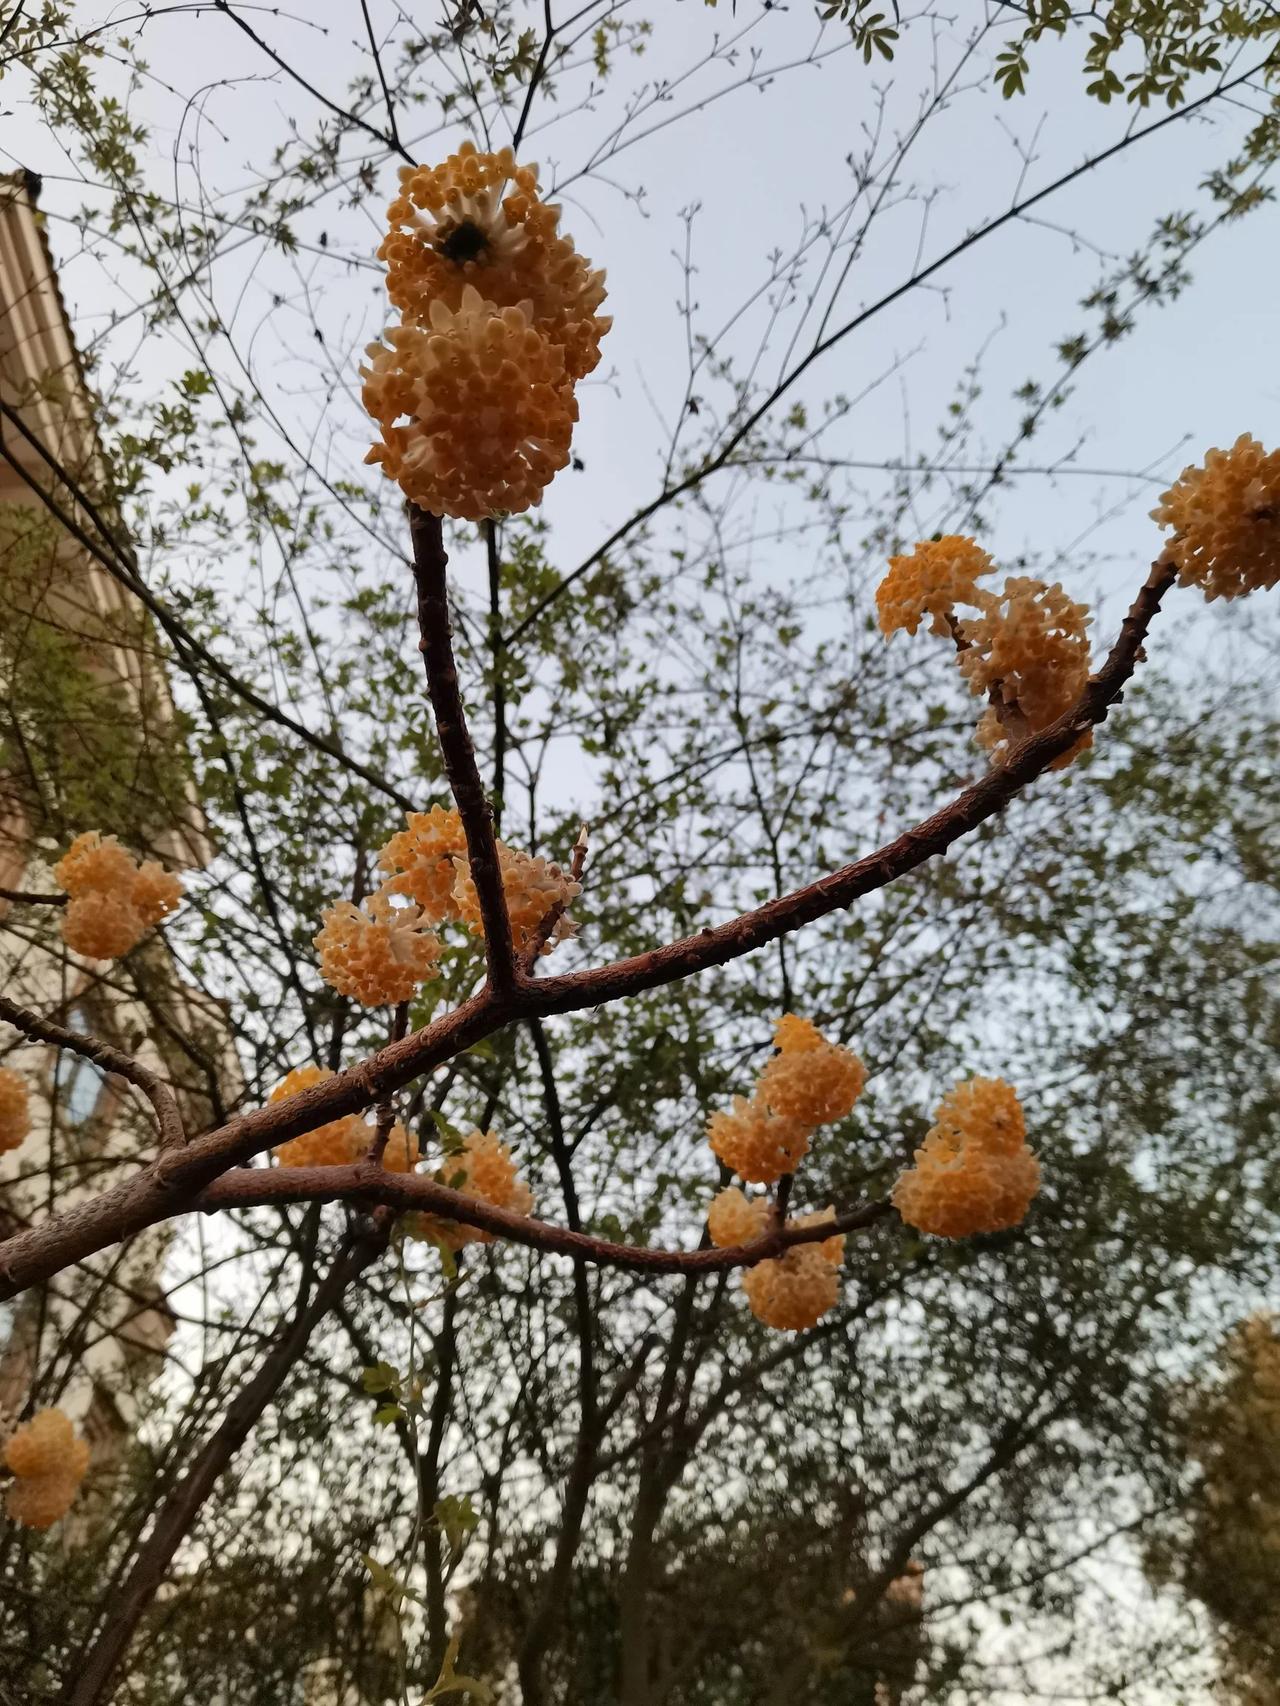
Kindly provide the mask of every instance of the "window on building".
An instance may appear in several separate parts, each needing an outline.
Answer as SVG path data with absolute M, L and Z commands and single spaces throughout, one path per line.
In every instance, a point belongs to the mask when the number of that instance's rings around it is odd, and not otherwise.
M 106 1075 L 91 1061 L 64 1050 L 59 1057 L 57 1067 L 57 1101 L 63 1123 L 77 1132 L 86 1127 L 98 1112 L 106 1083 Z M 72 1007 L 67 1022 L 68 1028 L 81 1034 L 89 1034 L 92 1029 L 88 1015 L 81 1006 Z

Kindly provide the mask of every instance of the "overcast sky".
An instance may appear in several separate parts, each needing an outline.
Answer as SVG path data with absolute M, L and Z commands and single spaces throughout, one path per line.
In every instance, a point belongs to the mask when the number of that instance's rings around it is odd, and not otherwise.
M 991 61 L 1006 38 L 908 16 L 895 65 L 866 68 L 836 24 L 821 32 L 807 2 L 787 7 L 676 5 L 614 11 L 619 18 L 654 16 L 644 56 L 620 55 L 610 86 L 580 111 L 590 78 L 575 71 L 560 83 L 565 110 L 537 106 L 524 157 L 542 161 L 544 182 L 565 184 L 566 226 L 609 277 L 614 326 L 598 376 L 584 389 L 577 447 L 587 472 L 562 474 L 548 500 L 558 565 L 569 568 L 659 488 L 670 425 L 680 417 L 687 376 L 682 209 L 698 204 L 690 229 L 695 330 L 749 361 L 763 329 L 767 298 L 733 321 L 767 274 L 767 253 L 793 249 L 808 217 L 848 207 L 852 168 L 875 131 L 879 172 L 933 90 L 947 83 L 951 97 L 916 138 L 831 310 L 835 327 L 1011 205 L 1162 112 L 1100 108 L 1084 96 L 1078 39 L 1038 54 L 1027 98 L 1002 103 L 989 89 Z M 1022 407 L 1009 394 L 1027 378 L 1052 379 L 1057 341 L 1090 325 L 1078 302 L 1113 258 L 1136 250 L 1160 214 L 1206 206 L 1196 186 L 1245 134 L 1256 98 L 1247 90 L 1130 148 L 980 242 L 838 344 L 785 397 L 815 407 L 838 392 L 863 399 L 825 444 L 828 452 L 871 463 L 925 452 L 966 365 L 982 352 L 979 462 L 999 451 Z M 1074 450 L 1077 467 L 1169 477 L 1206 447 L 1246 431 L 1280 442 L 1280 384 L 1272 359 L 1280 324 L 1274 215 L 1265 210 L 1217 234 L 1192 257 L 1193 285 L 1176 304 L 1145 312 L 1135 333 L 1079 371 L 1070 398 L 1020 456 L 1030 466 L 1054 465 Z M 350 475 L 367 439 L 352 383 L 360 346 L 385 320 L 379 275 L 369 264 L 396 166 L 381 162 L 373 195 L 328 195 L 294 221 L 309 250 L 289 260 L 254 243 L 231 245 L 211 273 L 209 298 L 280 414 L 309 442 L 324 415 L 319 453 L 331 476 Z M 307 134 L 322 109 L 220 14 L 161 10 L 146 31 L 148 79 L 133 98 L 157 186 L 232 213 L 296 121 Z M 1156 544 L 1146 513 L 1161 488 L 1154 480 L 1022 474 L 1012 481 L 988 543 L 1005 560 L 1023 550 L 1061 552 L 1067 582 L 1080 594 L 1135 586 Z M 138 288 L 128 267 L 110 279 L 57 220 L 86 199 L 68 163 L 7 80 L 7 159 L 41 171 L 71 307 L 86 341 Z M 297 72 L 336 102 L 361 64 L 360 9 L 346 0 L 323 0 L 302 18 L 246 12 Z M 147 380 L 193 365 L 179 332 L 132 345 L 136 322 L 104 341 L 107 356 L 130 360 Z M 431 130 L 413 152 L 435 160 L 466 133 L 440 129 L 431 106 L 401 113 L 406 138 Z M 757 374 L 781 371 L 799 311 L 779 314 Z M 316 321 L 346 396 L 327 403 L 317 370 Z M 792 549 L 757 554 L 759 573 L 785 577 L 802 568 Z M 921 532 L 948 519 L 933 498 L 920 504 Z M 378 151 L 359 138 L 344 147 L 353 170 Z M 628 102 L 637 110 L 618 147 L 610 144 Z M 393 8 L 373 6 L 376 29 L 394 29 Z M 824 255 L 816 244 L 801 287 L 815 280 Z M 76 9 L 85 20 L 114 15 L 93 4 Z M 799 327 L 799 353 L 817 320 Z M 135 8 L 115 10 L 125 31 Z

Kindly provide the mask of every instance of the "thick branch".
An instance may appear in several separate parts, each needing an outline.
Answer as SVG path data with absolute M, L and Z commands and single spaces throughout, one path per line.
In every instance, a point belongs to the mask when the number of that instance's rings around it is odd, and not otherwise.
M 453 654 L 441 519 L 414 506 L 409 506 L 420 640 L 440 745 L 450 786 L 465 830 L 471 874 L 480 907 L 490 984 L 497 992 L 511 989 L 515 978 L 514 950 L 492 817 L 467 726 Z
M 67 1029 L 24 1008 L 0 994 L 0 1017 L 30 1038 L 75 1053 L 135 1085 L 150 1101 L 158 1121 L 162 1150 L 184 1145 L 186 1137 L 178 1104 L 170 1089 L 154 1072 L 133 1058 L 96 1037 Z
M 235 1118 L 222 1127 L 163 1155 L 156 1163 L 97 1196 L 0 1244 L 0 1298 L 9 1297 L 153 1224 L 187 1212 L 200 1192 L 222 1173 L 250 1161 L 256 1154 L 344 1115 L 362 1111 L 423 1072 L 455 1056 L 493 1032 L 515 1015 L 513 1009 L 482 995 L 467 1002 L 426 1029 L 384 1049 L 370 1059 L 296 1095 Z
M 1104 720 L 1134 671 L 1147 630 L 1176 574 L 1175 566 L 1158 560 L 1124 621 L 1119 635 L 1103 666 L 1090 680 L 1077 705 L 1046 730 L 1012 750 L 1005 762 L 993 768 L 939 811 L 872 854 L 721 925 L 596 970 L 538 980 L 537 1010 L 545 1014 L 603 1004 L 673 982 L 707 968 L 733 960 L 882 888 L 936 856 L 992 816 L 1074 744 L 1087 729 Z

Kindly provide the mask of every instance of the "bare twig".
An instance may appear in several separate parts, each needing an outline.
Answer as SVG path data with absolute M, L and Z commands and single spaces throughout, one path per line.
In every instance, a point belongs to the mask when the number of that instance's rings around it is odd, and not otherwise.
M 467 726 L 453 654 L 441 519 L 410 505 L 410 517 L 421 648 L 445 768 L 466 835 L 471 875 L 477 894 L 483 927 L 490 986 L 499 993 L 512 988 L 517 970 L 492 816 Z

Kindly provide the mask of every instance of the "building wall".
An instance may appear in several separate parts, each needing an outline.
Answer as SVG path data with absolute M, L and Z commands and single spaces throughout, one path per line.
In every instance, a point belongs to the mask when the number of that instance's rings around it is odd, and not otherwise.
M 52 864 L 79 830 L 117 831 L 132 850 L 182 869 L 207 863 L 209 846 L 178 742 L 172 700 L 146 612 L 109 565 L 127 565 L 127 550 L 110 509 L 109 481 L 94 427 L 94 403 L 71 333 L 38 210 L 36 181 L 22 174 L 0 180 L 0 584 L 5 594 L 0 687 L 8 711 L 0 749 L 0 888 L 50 892 Z M 0 1406 L 12 1420 L 30 1400 L 58 1403 L 89 1434 L 100 1471 L 119 1458 L 173 1325 L 161 1284 L 167 1235 L 161 1228 L 25 1297 L 0 1315 Z M 218 1007 L 183 983 L 160 937 L 145 940 L 124 966 L 81 960 L 61 947 L 58 910 L 0 901 L 0 985 L 10 998 L 74 1028 L 89 1030 L 124 1048 L 173 1083 L 194 1131 L 211 1119 L 208 1077 L 233 1071 L 227 1028 Z M 32 1090 L 33 1132 L 21 1149 L 0 1158 L 0 1222 L 12 1226 L 72 1207 L 155 1153 L 150 1113 L 132 1088 L 81 1059 L 30 1045 L 0 1025 L 0 1062 L 23 1072 Z M 105 565 L 76 533 L 100 540 L 105 528 L 113 540 Z M 195 1038 L 197 1059 L 177 1045 L 177 1038 Z M 96 808 L 120 821 L 83 821 Z

